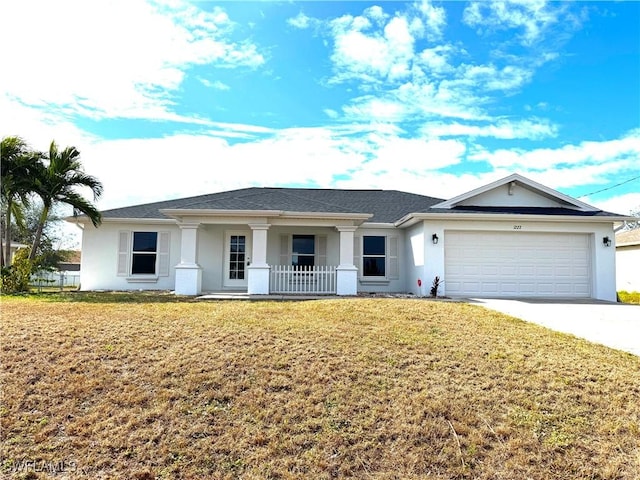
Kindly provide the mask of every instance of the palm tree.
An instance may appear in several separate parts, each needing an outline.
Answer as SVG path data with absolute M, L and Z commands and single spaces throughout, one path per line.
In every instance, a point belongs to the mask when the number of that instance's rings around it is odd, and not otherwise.
M 35 173 L 41 165 L 42 153 L 31 150 L 23 139 L 17 136 L 9 136 L 3 138 L 0 143 L 1 197 L 2 212 L 4 223 L 4 253 L 2 249 L 2 243 L 0 239 L 0 262 L 2 266 L 8 266 L 11 256 L 11 233 L 12 215 L 18 224 L 23 223 L 23 206 L 29 205 L 29 196 L 35 191 Z
M 80 159 L 80 152 L 73 146 L 67 147 L 60 152 L 56 143 L 52 140 L 47 157 L 48 164 L 42 166 L 35 179 L 36 187 L 35 192 L 41 199 L 43 203 L 43 209 L 39 221 L 30 255 L 30 260 L 34 259 L 41 240 L 42 232 L 50 212 L 53 207 L 58 204 L 64 204 L 72 206 L 74 215 L 81 213 L 85 214 L 96 227 L 101 223 L 101 214 L 93 204 L 75 190 L 84 187 L 91 189 L 95 201 L 101 196 L 103 189 L 101 182 L 96 178 L 84 173 Z

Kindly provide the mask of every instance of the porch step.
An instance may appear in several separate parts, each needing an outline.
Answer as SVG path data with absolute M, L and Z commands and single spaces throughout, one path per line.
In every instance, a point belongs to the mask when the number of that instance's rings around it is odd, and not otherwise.
M 254 301 L 302 301 L 323 299 L 332 298 L 341 298 L 334 295 L 302 295 L 288 294 L 251 295 L 245 292 L 217 292 L 215 293 L 205 294 L 194 298 L 197 300 L 231 300 Z

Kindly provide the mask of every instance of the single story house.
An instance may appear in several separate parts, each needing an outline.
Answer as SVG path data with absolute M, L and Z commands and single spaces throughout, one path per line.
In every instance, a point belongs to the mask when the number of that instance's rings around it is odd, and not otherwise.
M 616 255 L 616 281 L 617 289 L 632 292 L 636 291 L 640 292 L 640 228 L 636 229 L 617 233 L 615 237 Z
M 83 228 L 81 273 L 83 290 L 167 289 L 186 295 L 225 291 L 243 291 L 255 295 L 279 293 L 301 293 L 353 295 L 363 292 L 403 292 L 428 297 L 435 277 L 441 279 L 438 295 L 457 297 L 571 297 L 616 300 L 615 248 L 611 248 L 614 223 L 630 218 L 601 210 L 519 175 L 515 174 L 448 200 L 398 191 L 291 188 L 249 188 L 103 211 L 103 224 L 94 229 L 86 218 L 71 219 Z

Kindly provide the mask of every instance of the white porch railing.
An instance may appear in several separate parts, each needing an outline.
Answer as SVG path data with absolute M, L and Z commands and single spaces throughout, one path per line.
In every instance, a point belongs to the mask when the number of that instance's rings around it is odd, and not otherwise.
M 336 266 L 313 266 L 271 265 L 270 284 L 270 293 L 292 293 L 315 294 L 336 294 Z

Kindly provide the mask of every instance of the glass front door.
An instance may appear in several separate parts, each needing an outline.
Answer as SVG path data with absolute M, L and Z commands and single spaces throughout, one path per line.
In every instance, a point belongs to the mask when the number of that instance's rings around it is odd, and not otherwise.
M 246 288 L 248 284 L 248 275 L 247 268 L 250 264 L 251 246 L 250 248 L 249 234 L 244 232 L 228 232 L 226 236 L 226 241 L 225 248 L 226 252 L 225 256 L 224 287 Z

